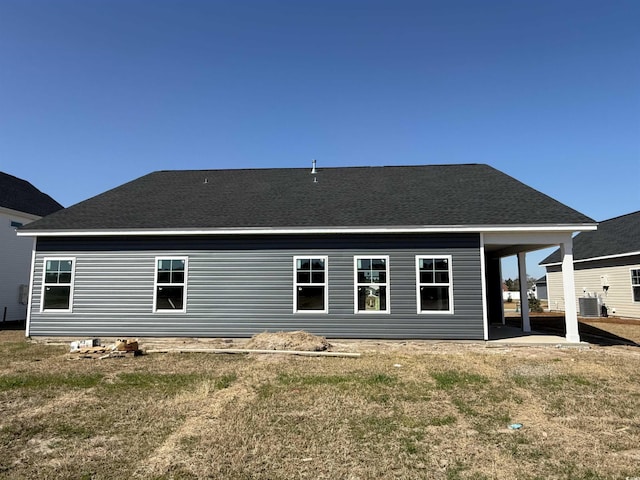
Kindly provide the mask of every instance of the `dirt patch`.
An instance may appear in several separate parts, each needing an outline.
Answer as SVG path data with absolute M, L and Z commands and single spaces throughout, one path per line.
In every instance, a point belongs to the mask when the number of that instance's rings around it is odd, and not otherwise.
M 253 337 L 246 343 L 245 348 L 249 349 L 270 350 L 316 351 L 325 351 L 329 349 L 330 345 L 325 337 L 318 336 L 302 331 L 294 331 L 292 332 L 265 332 L 258 334 Z

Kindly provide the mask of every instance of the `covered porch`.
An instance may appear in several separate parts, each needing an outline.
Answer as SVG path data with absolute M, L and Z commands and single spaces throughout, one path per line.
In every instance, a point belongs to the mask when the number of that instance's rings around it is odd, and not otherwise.
M 482 243 L 481 247 L 484 264 L 485 314 L 485 340 L 495 340 L 505 336 L 514 338 L 518 332 L 522 336 L 529 336 L 538 341 L 543 340 L 532 331 L 528 305 L 526 259 L 526 253 L 550 247 L 559 247 L 562 255 L 562 270 L 566 308 L 564 316 L 564 336 L 552 335 L 567 343 L 580 343 L 574 281 L 572 231 L 533 231 L 527 232 L 492 232 L 482 234 Z M 509 326 L 506 321 L 502 293 L 502 274 L 501 259 L 516 255 L 518 262 L 518 276 L 520 287 L 521 308 L 519 325 L 515 327 L 511 321 Z

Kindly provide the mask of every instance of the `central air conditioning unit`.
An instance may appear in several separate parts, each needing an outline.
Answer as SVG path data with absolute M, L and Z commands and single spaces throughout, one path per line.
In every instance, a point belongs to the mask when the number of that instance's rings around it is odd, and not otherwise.
M 579 300 L 579 315 L 583 317 L 599 317 L 600 313 L 599 302 L 597 297 L 580 297 Z

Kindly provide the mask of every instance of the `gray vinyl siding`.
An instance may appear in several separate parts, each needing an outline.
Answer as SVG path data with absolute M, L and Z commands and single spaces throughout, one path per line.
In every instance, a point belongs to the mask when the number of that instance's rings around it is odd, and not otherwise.
M 483 339 L 483 327 L 479 236 L 474 234 L 452 235 L 393 235 L 227 237 L 139 238 L 112 238 L 38 239 L 35 265 L 30 334 L 36 336 L 129 336 L 247 337 L 264 331 L 301 330 L 334 338 Z M 417 314 L 415 255 L 452 255 L 454 314 Z M 356 255 L 389 255 L 390 313 L 372 314 L 354 314 L 354 259 Z M 328 257 L 329 313 L 293 313 L 293 256 L 322 255 Z M 156 256 L 188 256 L 187 295 L 186 313 L 153 312 L 155 261 Z M 58 256 L 76 258 L 72 313 L 40 312 L 44 258 Z

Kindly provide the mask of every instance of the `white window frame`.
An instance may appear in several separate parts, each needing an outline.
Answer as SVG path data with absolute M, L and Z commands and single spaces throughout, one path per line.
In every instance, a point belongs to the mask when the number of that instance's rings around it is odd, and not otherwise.
M 636 288 L 640 289 L 640 283 L 636 284 L 633 283 L 633 279 L 634 275 L 633 272 L 636 271 L 638 272 L 638 275 L 640 275 L 640 266 L 636 267 L 633 267 L 629 269 L 631 288 L 631 299 L 632 303 L 640 303 L 640 301 L 635 300 L 634 289 Z
M 390 301 L 390 278 L 389 255 L 359 255 L 354 257 L 354 314 L 391 314 Z M 384 310 L 359 310 L 358 307 L 358 287 L 367 287 L 369 286 L 376 286 L 380 287 L 384 286 L 386 291 L 385 297 L 386 309 Z M 386 282 L 358 283 L 358 260 L 372 260 L 374 259 L 381 259 L 385 261 L 385 274 Z
M 73 303 L 75 280 L 76 257 L 44 257 L 42 269 L 42 281 L 40 303 L 40 313 L 69 313 L 73 311 Z M 45 309 L 45 292 L 47 286 L 66 286 L 70 287 L 69 296 L 69 308 L 65 309 Z M 69 283 L 46 283 L 46 269 L 48 261 L 72 261 L 71 272 L 71 278 Z
M 454 310 L 453 285 L 452 255 L 439 255 L 423 254 L 421 255 L 416 255 L 415 260 L 416 295 L 417 313 L 420 314 L 432 315 L 453 314 Z M 423 259 L 431 259 L 435 260 L 440 259 L 448 259 L 448 275 L 449 279 L 448 283 L 420 283 L 420 273 L 419 262 Z M 449 305 L 449 310 L 421 310 L 421 303 L 420 288 L 424 286 L 448 287 Z
M 316 255 L 301 255 L 293 257 L 293 312 L 297 314 L 309 314 L 328 313 L 329 296 L 328 285 L 328 275 L 329 271 L 328 260 L 328 256 Z M 324 283 L 298 283 L 297 278 L 297 261 L 303 259 L 311 259 L 309 260 L 319 259 L 324 261 Z M 322 286 L 324 289 L 324 306 L 323 310 L 298 310 L 298 297 L 297 292 L 299 286 Z
M 155 257 L 154 266 L 154 272 L 153 307 L 153 313 L 163 314 L 186 313 L 187 307 L 187 290 L 188 268 L 188 257 L 184 256 L 160 256 Z M 164 260 L 175 260 L 184 261 L 184 278 L 182 283 L 158 283 L 158 262 Z M 183 290 L 182 309 L 158 309 L 157 304 L 157 294 L 159 286 L 182 286 Z

